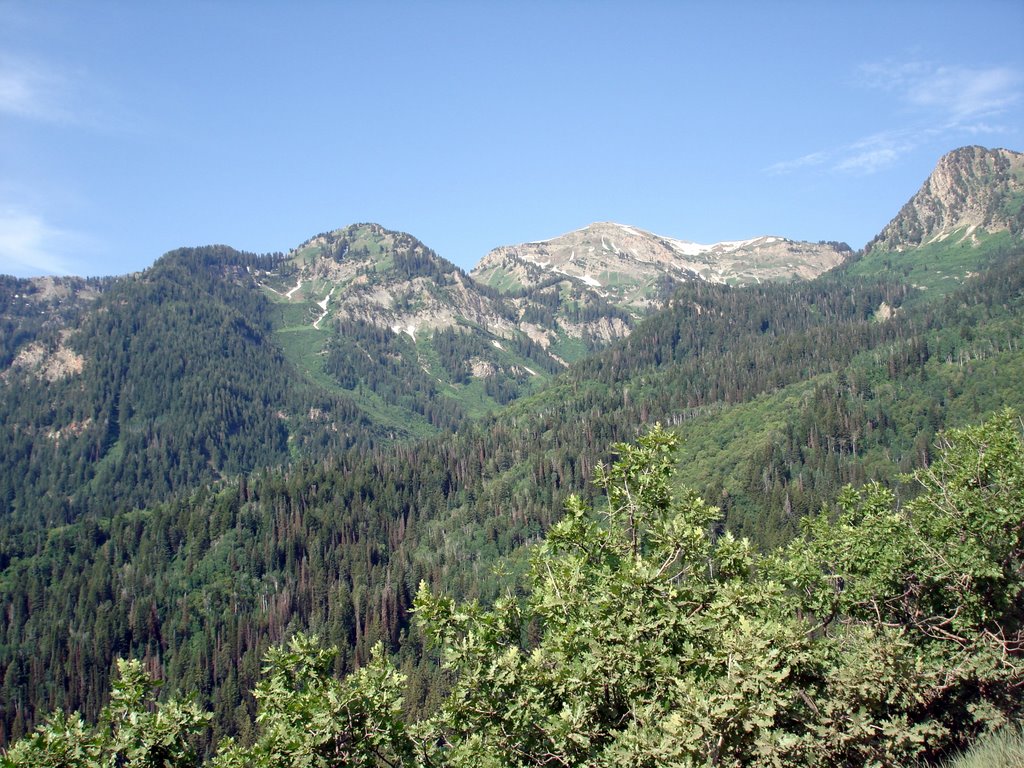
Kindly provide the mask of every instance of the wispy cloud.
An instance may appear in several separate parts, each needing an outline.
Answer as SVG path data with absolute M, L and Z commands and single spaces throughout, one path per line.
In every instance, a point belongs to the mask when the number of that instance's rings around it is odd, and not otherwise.
M 842 159 L 835 167 L 839 170 L 864 174 L 870 174 L 894 164 L 900 156 L 900 151 L 891 147 L 878 147 L 861 152 Z
M 900 159 L 926 142 L 943 136 L 970 135 L 996 135 L 1008 130 L 998 121 L 1024 99 L 1024 73 L 1008 67 L 996 67 L 984 69 L 937 65 L 929 62 L 900 62 L 889 61 L 862 65 L 858 71 L 858 83 L 865 88 L 889 94 L 897 101 L 897 116 L 902 124 L 840 146 L 814 152 L 792 160 L 780 161 L 766 168 L 767 173 L 783 174 L 814 166 L 824 166 L 839 172 L 864 175 L 874 173 L 896 164 Z
M 59 124 L 114 133 L 131 132 L 138 121 L 130 110 L 125 109 L 120 98 L 105 85 L 82 70 L 57 67 L 47 62 L 6 53 L 0 51 L 0 114 L 25 120 Z
M 863 175 L 874 173 L 893 165 L 902 157 L 916 148 L 921 142 L 937 133 L 936 129 L 931 126 L 919 129 L 897 129 L 880 132 L 866 137 L 839 148 L 832 157 L 832 167 L 838 171 Z
M 64 93 L 67 89 L 66 83 L 62 77 L 40 65 L 10 56 L 5 56 L 0 59 L 0 112 L 17 117 L 54 122 L 69 121 L 72 115 L 62 103 Z
M 1020 100 L 1024 74 L 1008 67 L 998 67 L 982 69 L 937 65 L 925 62 L 884 62 L 862 65 L 860 72 L 865 86 L 893 92 L 911 106 L 938 112 L 952 125 L 1000 114 Z
M 73 252 L 87 252 L 95 249 L 95 245 L 88 236 L 54 227 L 37 214 L 11 208 L 0 208 L 0 273 L 27 276 L 46 274 L 71 274 L 73 270 L 71 261 L 66 254 Z
M 768 173 L 777 174 L 783 174 L 805 168 L 822 165 L 828 161 L 830 156 L 828 152 L 820 151 L 801 156 L 792 160 L 782 161 L 773 164 L 765 169 Z

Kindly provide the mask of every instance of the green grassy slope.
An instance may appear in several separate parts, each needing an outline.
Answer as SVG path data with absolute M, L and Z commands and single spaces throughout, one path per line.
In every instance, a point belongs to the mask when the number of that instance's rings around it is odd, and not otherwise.
M 990 263 L 997 263 L 1009 253 L 1021 247 L 1021 240 L 1005 231 L 990 233 L 965 227 L 940 240 L 896 252 L 888 251 L 873 251 L 853 262 L 846 268 L 849 274 L 856 276 L 891 275 L 922 291 L 916 300 L 925 301 L 941 297 L 954 291 L 981 268 Z

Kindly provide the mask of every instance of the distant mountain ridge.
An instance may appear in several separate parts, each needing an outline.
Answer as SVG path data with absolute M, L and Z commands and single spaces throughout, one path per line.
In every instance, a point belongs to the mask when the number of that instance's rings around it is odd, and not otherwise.
M 479 416 L 535 389 L 569 365 L 630 334 L 638 321 L 661 309 L 680 286 L 697 280 L 736 286 L 809 279 L 841 264 L 854 275 L 868 276 L 891 270 L 932 298 L 963 282 L 993 245 L 1015 242 L 1024 228 L 1024 155 L 1008 150 L 965 146 L 942 157 L 926 182 L 860 256 L 838 242 L 805 243 L 775 236 L 702 244 L 656 234 L 622 223 L 598 222 L 554 238 L 492 249 L 469 274 L 410 235 L 367 222 L 318 234 L 286 254 L 267 257 L 232 255 L 220 247 L 208 249 L 181 306 L 215 283 L 233 283 L 242 289 L 224 293 L 236 300 L 256 290 L 270 303 L 268 336 L 302 377 L 395 436 L 456 428 L 466 416 Z M 97 301 L 112 288 L 135 282 L 167 284 L 152 294 L 163 298 L 175 292 L 167 267 L 189 248 L 137 275 L 89 282 L 78 278 L 4 279 L 0 299 L 0 384 L 22 379 L 51 387 L 90 368 L 89 347 L 74 331 L 96 311 L 121 313 L 120 305 Z M 301 430 L 308 438 L 321 418 L 325 429 L 341 427 L 322 415 L 341 406 L 314 408 Z M 57 419 L 51 431 L 66 428 L 75 419 Z M 294 438 L 300 431 L 296 421 L 289 430 Z M 293 414 L 295 403 L 277 411 Z M 141 300 L 144 292 L 133 289 L 130 295 Z
M 10 469 L 0 496 L 25 509 L 45 497 L 55 514 L 76 514 L 80 499 L 116 498 L 142 504 L 154 495 L 135 492 L 131 476 L 152 474 L 163 479 L 156 496 L 197 482 L 365 441 L 370 444 L 458 429 L 463 423 L 540 389 L 568 366 L 630 335 L 639 322 L 660 310 L 680 287 L 704 282 L 734 285 L 809 278 L 837 265 L 850 277 L 895 279 L 907 288 L 906 304 L 940 298 L 1020 248 L 1024 225 L 1024 155 L 1010 150 L 963 147 L 940 158 L 932 174 L 861 255 L 840 243 L 802 243 L 771 236 L 705 245 L 653 234 L 625 224 L 602 222 L 544 241 L 495 248 L 468 274 L 412 236 L 373 224 L 358 224 L 313 236 L 286 255 L 258 256 L 219 246 L 171 251 L 142 273 L 105 279 L 0 277 L 0 464 Z M 161 454 L 169 445 L 177 454 L 169 461 Z
M 849 250 L 838 244 L 806 244 L 775 237 L 703 245 L 659 236 L 625 225 L 602 222 L 548 241 L 495 249 L 469 275 L 410 235 L 365 222 L 314 236 L 256 278 L 281 312 L 277 338 L 295 364 L 310 376 L 351 391 L 388 389 L 385 399 L 392 407 L 412 395 L 422 408 L 421 396 L 443 394 L 465 405 L 482 382 L 485 394 L 473 409 L 509 401 L 580 358 L 628 335 L 637 320 L 661 308 L 678 285 L 693 280 L 735 284 L 810 278 L 840 263 Z M 379 378 L 381 365 L 400 377 L 403 395 Z
M 555 274 L 576 279 L 619 306 L 645 311 L 659 306 L 669 284 L 697 279 L 733 285 L 812 278 L 838 265 L 851 250 L 843 244 L 798 242 L 775 236 L 763 236 L 745 240 L 727 241 L 706 245 L 658 235 L 627 225 L 610 222 L 599 222 L 552 239 L 496 248 L 486 255 L 470 273 L 478 280 L 505 292 L 531 288 Z
M 314 300 L 320 310 L 311 310 L 310 319 L 317 326 L 330 318 L 362 321 L 416 339 L 417 333 L 429 333 L 457 326 L 477 328 L 500 339 L 511 339 L 522 333 L 547 350 L 559 337 L 579 339 L 586 335 L 602 343 L 626 334 L 629 327 L 608 323 L 608 316 L 617 314 L 610 305 L 591 313 L 592 317 L 556 324 L 539 319 L 538 301 L 548 306 L 552 303 L 541 295 L 505 295 L 468 274 L 407 233 L 391 231 L 375 223 L 357 224 L 313 237 L 289 253 L 289 260 L 265 281 L 267 288 L 290 302 Z M 590 304 L 603 304 L 585 292 L 570 291 L 575 299 Z M 557 280 L 531 286 L 541 290 Z

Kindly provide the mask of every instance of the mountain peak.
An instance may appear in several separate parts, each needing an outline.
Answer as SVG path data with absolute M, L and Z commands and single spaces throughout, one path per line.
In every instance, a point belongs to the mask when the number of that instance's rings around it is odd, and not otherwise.
M 265 288 L 295 306 L 308 305 L 308 313 L 303 322 L 317 330 L 328 317 L 363 322 L 383 328 L 448 327 L 464 314 L 480 321 L 487 311 L 470 312 L 477 307 L 466 307 L 468 278 L 462 270 L 407 233 L 389 230 L 377 223 L 360 223 L 316 235 L 292 250 L 282 269 L 262 283 Z
M 319 262 L 329 262 L 320 266 L 333 274 L 350 272 L 355 269 L 373 267 L 379 270 L 387 270 L 396 266 L 396 261 L 414 260 L 431 264 L 441 271 L 452 271 L 458 268 L 441 257 L 416 238 L 404 232 L 389 230 L 377 223 L 360 223 L 316 235 L 295 248 L 289 255 L 296 266 L 309 267 Z
M 1019 234 L 1024 230 L 1024 154 L 1006 149 L 990 149 L 978 146 L 967 146 L 952 151 L 943 156 L 916 194 L 905 204 L 899 213 L 866 247 L 866 251 L 899 251 L 954 237 L 960 240 L 974 240 L 983 232 L 991 233 L 1003 231 Z

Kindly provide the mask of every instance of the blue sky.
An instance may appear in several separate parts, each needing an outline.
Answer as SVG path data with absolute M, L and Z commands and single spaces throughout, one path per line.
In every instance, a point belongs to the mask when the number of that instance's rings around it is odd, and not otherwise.
M 287 251 L 316 233 L 367 220 L 410 233 L 467 270 L 494 246 L 552 237 L 595 221 L 613 220 L 682 239 L 709 242 L 771 234 L 805 240 L 843 240 L 858 249 L 877 233 L 919 187 L 942 154 L 966 143 L 1024 151 L 1024 4 L 1018 0 L 899 2 L 437 2 L 433 3 L 221 2 L 0 2 L 0 274 L 120 274 L 143 269 L 172 247 L 220 243 L 255 252 Z

